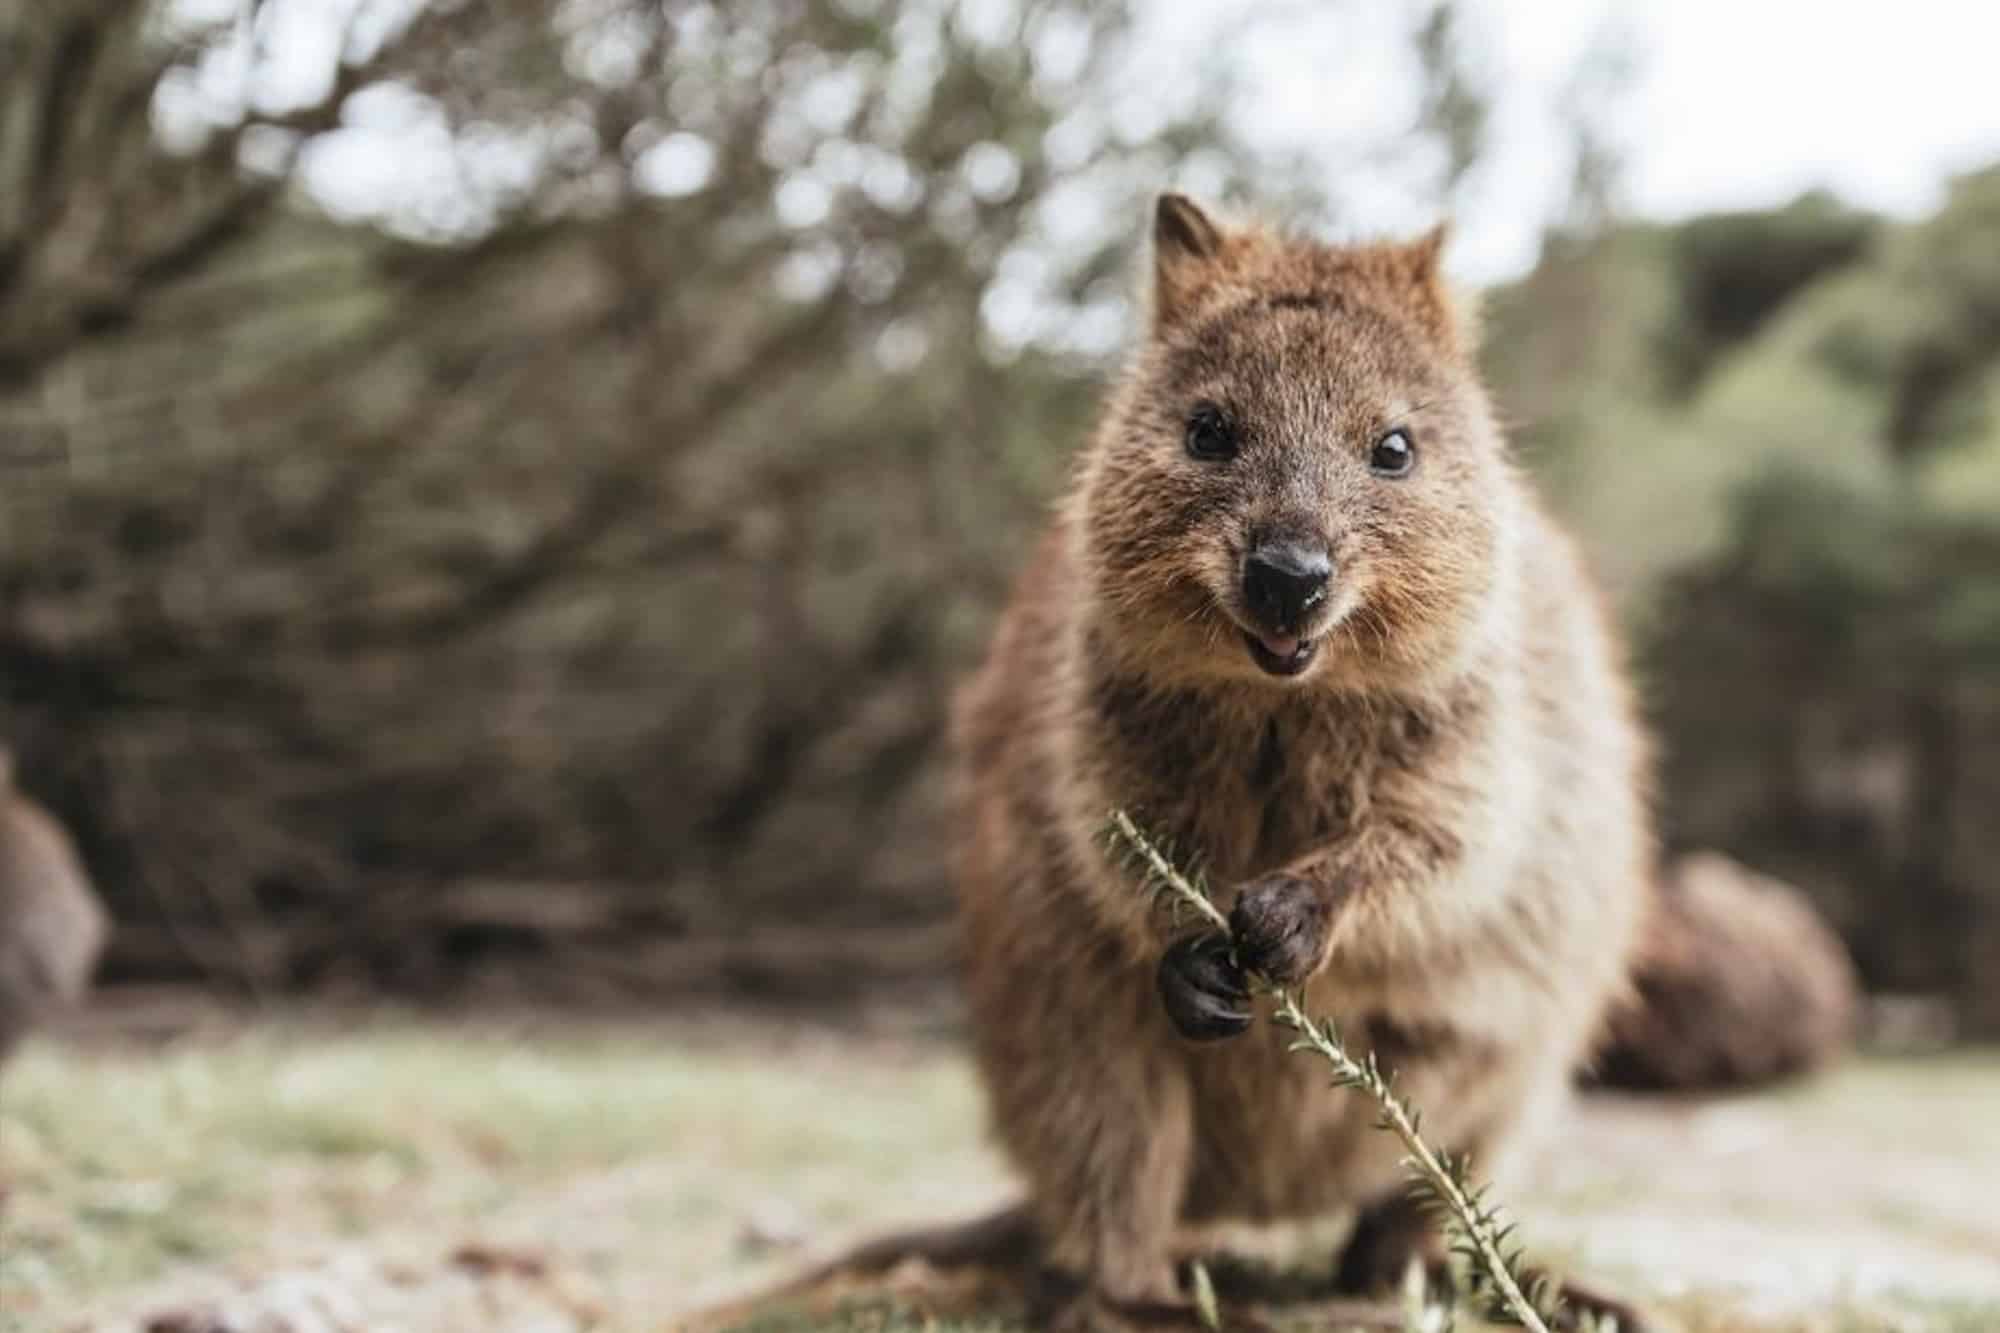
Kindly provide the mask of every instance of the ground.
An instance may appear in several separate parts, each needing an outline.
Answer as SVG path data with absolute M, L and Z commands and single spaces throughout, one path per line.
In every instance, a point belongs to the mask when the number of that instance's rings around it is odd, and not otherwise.
M 981 1137 L 978 1093 L 963 1054 L 944 1036 L 729 1018 L 593 1024 L 507 1021 L 382 1017 L 337 1023 L 271 1020 L 157 1042 L 86 1040 L 33 1043 L 0 1077 L 0 1329 L 170 1333 L 357 1333 L 361 1330 L 526 1333 L 667 1328 L 885 1225 L 969 1215 L 1009 1195 L 1006 1170 Z M 2000 1053 L 1857 1061 L 1824 1080 L 1754 1097 L 1700 1103 L 1591 1099 L 1554 1135 L 1551 1151 L 1506 1193 L 1532 1249 L 1647 1299 L 1691 1331 L 2000 1330 Z M 905 1276 L 902 1296 L 859 1291 L 844 1313 L 758 1316 L 764 1329 L 1010 1327 L 1003 1318 L 926 1324 L 926 1307 L 957 1308 L 949 1291 Z M 1293 1254 L 1323 1254 L 1330 1237 L 1310 1231 L 1288 1238 Z M 1334 1307 L 1308 1308 L 1291 1322 L 1324 1328 Z

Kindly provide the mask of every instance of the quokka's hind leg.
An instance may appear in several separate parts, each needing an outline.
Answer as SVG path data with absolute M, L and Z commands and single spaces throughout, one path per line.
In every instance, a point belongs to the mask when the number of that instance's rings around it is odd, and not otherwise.
M 977 994 L 977 1001 L 995 1010 L 1007 1006 L 1005 1020 L 982 1025 L 980 1057 L 993 1101 L 993 1120 L 1026 1181 L 1047 1280 L 1042 1283 L 1047 1323 L 1070 1329 L 1169 1323 L 1190 1308 L 1174 1279 L 1172 1263 L 1192 1158 L 1194 1106 L 1183 1054 L 1174 1044 L 1143 973 L 1130 987 L 1049 965 L 1024 984 Z
M 1035 1135 L 1028 1154 L 1035 1210 L 1051 1270 L 1078 1288 L 1071 1303 L 1080 1309 L 1129 1307 L 1135 1311 L 1178 1305 L 1181 1299 L 1172 1277 L 1171 1250 L 1184 1194 L 1192 1139 L 1192 1110 L 1183 1072 L 1141 1050 L 1129 1049 L 1093 1060 L 1066 1061 L 1067 1096 L 1060 1108 L 1045 1103 L 1037 1120 L 1047 1133 Z

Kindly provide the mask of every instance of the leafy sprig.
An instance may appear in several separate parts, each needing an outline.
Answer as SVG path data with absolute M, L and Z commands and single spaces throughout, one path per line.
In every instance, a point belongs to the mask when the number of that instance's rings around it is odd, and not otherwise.
M 1541 1281 L 1532 1281 L 1523 1274 L 1520 1249 L 1513 1240 L 1514 1227 L 1487 1188 L 1470 1180 L 1467 1161 L 1432 1147 L 1421 1135 L 1421 1112 L 1395 1090 L 1371 1054 L 1358 1060 L 1343 1047 L 1333 1023 L 1308 1016 L 1294 992 L 1257 980 L 1275 999 L 1274 1019 L 1299 1034 L 1288 1049 L 1316 1054 L 1331 1068 L 1333 1085 L 1361 1093 L 1376 1103 L 1378 1127 L 1398 1138 L 1414 1185 L 1443 1221 L 1454 1250 L 1489 1289 L 1494 1314 L 1536 1333 L 1550 1333 L 1556 1295 Z M 1147 883 L 1166 895 L 1176 909 L 1191 909 L 1227 938 L 1231 933 L 1229 922 L 1196 877 L 1181 872 L 1171 857 L 1141 831 L 1127 813 L 1119 809 L 1108 818 L 1111 838 L 1128 852 Z

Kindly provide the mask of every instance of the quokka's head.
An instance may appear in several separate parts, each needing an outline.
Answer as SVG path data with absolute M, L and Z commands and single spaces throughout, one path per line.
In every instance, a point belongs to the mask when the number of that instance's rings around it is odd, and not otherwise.
M 1519 493 L 1472 362 L 1471 338 L 1439 274 L 1442 228 L 1412 243 L 1338 247 L 1221 224 L 1183 197 L 1164 196 L 1156 207 L 1151 325 L 1087 458 L 1077 498 L 1096 614 L 1113 622 L 1112 641 L 1151 670 L 1195 677 L 1235 677 L 1278 685 L 1316 678 L 1359 687 L 1414 687 L 1457 660 L 1476 635 L 1512 534 Z

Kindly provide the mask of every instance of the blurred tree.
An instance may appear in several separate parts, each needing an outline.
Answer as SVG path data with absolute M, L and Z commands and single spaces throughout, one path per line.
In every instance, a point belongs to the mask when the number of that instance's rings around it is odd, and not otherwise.
M 1671 262 L 1682 317 L 1663 328 L 1658 343 L 1668 393 L 1684 397 L 1724 352 L 1753 335 L 1766 319 L 1814 278 L 1860 260 L 1879 230 L 1874 217 L 1846 208 L 1826 194 L 1814 192 L 1777 211 L 1717 214 L 1695 219 L 1673 232 Z
M 1494 379 L 1506 406 L 1527 418 L 1516 434 L 1598 556 L 1640 629 L 1641 665 L 1663 740 L 1663 812 L 1674 845 L 1719 847 L 1812 889 L 1844 932 L 1870 984 L 1947 995 L 1975 1031 L 2000 1032 L 2000 1009 L 1989 981 L 2000 955 L 2000 852 L 1989 816 L 2000 782 L 2000 375 L 2000 168 L 1959 179 L 1937 217 L 1897 226 L 1810 196 L 1779 210 L 1701 218 L 1676 227 L 1621 226 L 1581 250 L 1553 251 L 1534 275 L 1493 302 Z M 1577 290 L 1614 294 L 1620 318 L 1585 304 L 1595 336 L 1578 334 Z
M 1467 175 L 1485 153 L 1492 99 L 1468 68 L 1463 46 L 1462 13 L 1454 3 L 1434 3 L 1416 31 L 1416 52 L 1424 82 L 1419 124 L 1440 138 L 1444 149 L 1443 191 L 1447 198 L 1454 196 Z
M 935 922 L 949 909 L 942 883 L 940 729 L 947 697 L 1089 407 L 1076 353 L 1108 349 L 1124 315 L 1123 249 L 1150 194 L 1198 154 L 1206 189 L 1288 189 L 1215 115 L 1221 82 L 1140 82 L 1126 7 L 1055 0 L 730 0 L 304 4 L 15 3 L 0 7 L 0 717 L 28 776 L 77 828 L 121 920 L 114 975 L 230 977 L 260 987 L 341 979 L 423 986 L 536 955 L 577 988 L 670 983 L 711 965 L 679 944 L 780 921 L 804 938 L 830 925 Z
M 1989 982 L 2000 951 L 2000 843 L 1990 816 L 2000 771 L 2000 557 L 2000 287 L 2000 168 L 1960 179 L 1935 220 L 1891 231 L 1844 272 L 1812 288 L 1717 388 L 1708 432 L 1723 448 L 1762 432 L 1769 462 L 1745 472 L 1728 538 L 1717 555 L 1674 579 L 1654 647 L 1663 718 L 1676 739 L 1669 769 L 1677 835 L 1752 847 L 1823 891 L 1873 982 L 1902 989 L 1945 991 L 1975 1030 L 2000 1032 L 2000 1007 Z M 1765 250 L 1768 237 L 1807 223 L 1803 250 L 1824 255 L 1830 245 L 1825 205 L 1813 203 L 1772 216 L 1773 231 L 1740 233 L 1745 252 Z M 1847 238 L 1861 233 L 1851 220 L 1833 229 Z M 1720 681 L 1757 683 L 1743 696 Z M 1767 257 L 1764 273 L 1782 273 L 1787 265 Z

